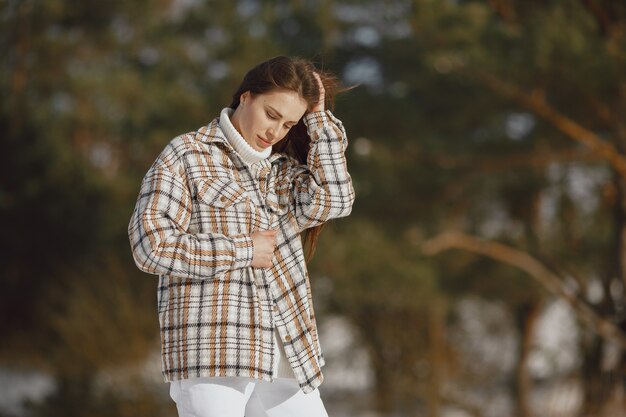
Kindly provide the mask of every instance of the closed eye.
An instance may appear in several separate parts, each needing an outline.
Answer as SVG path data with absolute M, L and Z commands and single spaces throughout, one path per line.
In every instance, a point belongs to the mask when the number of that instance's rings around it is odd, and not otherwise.
M 266 112 L 266 116 L 271 120 L 278 120 L 282 118 L 283 117 L 279 113 L 275 113 L 274 109 L 264 111 Z M 289 123 L 284 124 L 285 129 L 290 130 L 297 123 L 291 122 L 287 122 Z

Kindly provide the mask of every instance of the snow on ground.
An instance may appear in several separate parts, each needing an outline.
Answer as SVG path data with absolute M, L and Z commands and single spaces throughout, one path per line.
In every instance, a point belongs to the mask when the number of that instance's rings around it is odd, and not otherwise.
M 511 318 L 502 304 L 470 298 L 459 303 L 456 308 L 458 320 L 448 331 L 451 343 L 456 346 L 465 363 L 479 376 L 484 373 L 478 384 L 451 387 L 469 403 L 481 404 L 486 416 L 510 415 L 513 405 L 510 389 L 506 382 L 514 370 L 519 338 L 514 329 Z M 579 364 L 578 340 L 580 336 L 572 311 L 566 304 L 556 301 L 546 306 L 536 327 L 535 343 L 528 362 L 529 370 L 535 381 L 532 396 L 533 407 L 538 415 L 561 417 L 575 415 L 582 402 L 582 385 L 573 375 Z M 330 415 L 337 417 L 384 417 L 368 410 L 374 379 L 367 352 L 360 343 L 356 329 L 344 317 L 327 315 L 319 319 L 320 339 L 326 361 L 324 369 L 325 380 L 320 389 Z M 38 402 L 54 390 L 54 380 L 48 375 L 32 371 L 20 371 L 0 368 L 0 414 L 24 416 L 23 401 Z M 125 379 L 138 376 L 168 401 L 166 387 L 161 376 L 159 351 L 155 350 L 144 362 L 132 368 L 113 369 L 101 374 L 98 379 L 101 387 L 122 386 Z M 449 407 L 442 410 L 442 417 L 469 417 L 465 411 Z

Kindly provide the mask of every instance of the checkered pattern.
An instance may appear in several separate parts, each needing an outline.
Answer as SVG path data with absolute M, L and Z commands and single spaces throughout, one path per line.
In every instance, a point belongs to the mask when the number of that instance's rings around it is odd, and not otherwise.
M 168 144 L 144 177 L 128 230 L 134 259 L 139 269 L 159 276 L 158 309 L 161 332 L 162 370 L 166 381 L 208 376 L 240 376 L 272 381 L 275 357 L 273 331 L 278 328 L 288 360 L 303 391 L 310 392 L 322 383 L 324 359 L 319 343 L 309 281 L 300 236 L 303 230 L 350 213 L 355 196 L 344 153 L 348 143 L 342 123 L 329 111 L 308 113 L 304 119 L 312 142 L 306 165 L 301 165 L 294 159 L 282 154 L 274 154 L 249 168 L 225 139 L 217 118 L 197 131 L 179 136 Z M 268 229 L 279 229 L 272 268 L 254 268 L 250 266 L 254 254 L 250 233 Z

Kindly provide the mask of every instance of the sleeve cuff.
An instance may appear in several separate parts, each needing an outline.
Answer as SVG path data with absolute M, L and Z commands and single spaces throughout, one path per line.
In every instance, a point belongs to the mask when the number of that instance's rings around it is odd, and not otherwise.
M 325 125 L 332 124 L 336 124 L 337 126 L 341 126 L 341 122 L 334 116 L 330 110 L 321 111 L 311 112 L 305 115 L 303 119 L 304 123 L 307 127 L 308 133 L 314 132 L 322 129 Z
M 235 250 L 234 255 L 233 269 L 236 269 L 248 267 L 252 264 L 253 256 L 253 241 L 249 235 L 239 235 L 232 238 Z
M 346 133 L 342 122 L 334 116 L 330 110 L 324 110 L 326 111 L 310 112 L 304 116 L 303 120 L 307 128 L 307 132 L 310 138 L 312 143 L 316 142 L 319 138 L 323 136 L 321 133 L 326 127 L 328 132 L 334 132 L 332 136 L 336 136 L 343 146 L 343 152 L 347 148 L 348 144 Z

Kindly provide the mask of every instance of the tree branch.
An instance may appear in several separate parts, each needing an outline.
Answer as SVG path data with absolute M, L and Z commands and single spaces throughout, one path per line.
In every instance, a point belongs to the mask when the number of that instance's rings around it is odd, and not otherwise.
M 556 275 L 535 258 L 524 252 L 497 242 L 487 241 L 466 234 L 455 232 L 446 232 L 426 241 L 422 246 L 423 252 L 427 255 L 435 255 L 443 251 L 451 249 L 460 249 L 485 256 L 520 269 L 527 273 L 550 292 L 570 304 L 581 320 L 600 336 L 607 339 L 616 341 L 622 348 L 626 349 L 626 336 L 619 327 L 603 318 L 581 300 L 571 291 L 566 289 L 561 282 L 561 278 Z
M 593 152 L 600 156 L 604 159 L 619 172 L 622 177 L 626 178 L 626 157 L 618 151 L 616 147 L 602 138 L 573 120 L 567 117 L 555 109 L 546 102 L 542 95 L 526 93 L 517 86 L 507 82 L 490 73 L 483 71 L 471 71 L 469 73 L 490 89 L 500 95 L 511 98 L 552 124 L 556 128 L 572 139 L 586 146 Z
M 543 168 L 555 162 L 590 162 L 599 163 L 605 160 L 597 156 L 588 152 L 584 152 L 579 149 L 566 149 L 557 151 L 547 150 L 546 151 L 536 150 L 529 152 L 521 152 L 503 155 L 495 155 L 486 157 L 461 155 L 437 154 L 422 155 L 419 159 L 426 163 L 430 162 L 444 168 L 469 168 L 486 173 L 508 171 L 517 168 L 527 168 L 532 167 Z
M 468 185 L 483 175 L 504 172 L 510 172 L 515 169 L 544 168 L 556 162 L 568 163 L 572 161 L 594 163 L 604 163 L 603 159 L 594 154 L 578 149 L 568 149 L 560 151 L 536 151 L 524 153 L 486 157 L 454 155 L 438 154 L 424 154 L 417 157 L 412 155 L 406 158 L 424 164 L 432 164 L 442 168 L 451 169 L 468 169 L 454 181 L 449 182 L 441 188 L 440 196 L 436 201 L 446 203 L 457 198 L 468 189 Z

